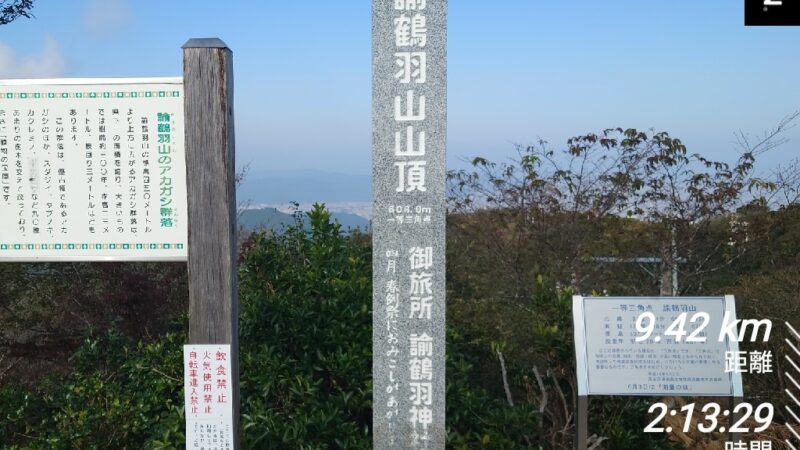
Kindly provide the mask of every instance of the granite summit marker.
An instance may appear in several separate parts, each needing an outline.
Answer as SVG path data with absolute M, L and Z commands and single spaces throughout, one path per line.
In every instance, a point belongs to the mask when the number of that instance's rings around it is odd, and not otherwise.
M 446 46 L 447 0 L 373 0 L 373 353 L 373 419 L 374 449 L 445 449 L 445 242 Z

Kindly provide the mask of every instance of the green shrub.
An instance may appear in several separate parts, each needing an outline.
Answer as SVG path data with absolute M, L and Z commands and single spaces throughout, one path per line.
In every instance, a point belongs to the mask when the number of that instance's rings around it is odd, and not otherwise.
M 357 234 L 344 235 L 321 205 L 309 213 L 310 231 L 300 222 L 279 235 L 254 234 L 243 243 L 239 279 L 242 445 L 246 449 L 372 449 L 372 326 L 371 249 L 368 237 Z M 533 297 L 514 307 L 491 300 L 451 300 L 449 307 L 447 366 L 447 439 L 451 449 L 534 449 L 567 448 L 571 445 L 571 430 L 561 431 L 572 407 L 573 361 L 569 292 L 544 289 L 541 284 Z M 187 318 L 181 318 L 169 333 L 151 342 L 133 342 L 116 331 L 88 337 L 72 359 L 73 371 L 67 379 L 52 379 L 35 392 L 12 386 L 0 387 L 0 441 L 5 449 L 181 449 L 184 445 L 182 346 L 186 341 Z M 618 418 L 595 429 L 611 438 L 609 448 L 655 449 L 654 439 L 639 432 L 646 418 L 642 409 L 617 401 L 594 402 L 593 415 Z M 543 372 L 552 407 L 541 414 L 530 370 L 536 364 Z M 506 402 L 497 355 L 502 351 L 506 356 L 510 389 L 516 401 L 513 407 Z
M 70 377 L 58 385 L 56 379 L 49 382 L 56 385 L 52 392 L 27 392 L 8 386 L 0 390 L 0 412 L 5 422 L 0 438 L 7 448 L 54 449 L 107 449 L 174 448 L 157 445 L 157 439 L 176 441 L 183 439 L 182 391 L 182 355 L 183 333 L 170 333 L 155 342 L 135 344 L 113 331 L 99 337 L 89 338 L 74 356 L 75 369 Z

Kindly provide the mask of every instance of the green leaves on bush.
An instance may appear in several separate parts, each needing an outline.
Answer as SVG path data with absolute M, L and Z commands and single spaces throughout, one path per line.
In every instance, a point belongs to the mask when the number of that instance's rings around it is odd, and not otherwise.
M 253 234 L 244 243 L 240 258 L 240 364 L 242 445 L 246 449 L 372 449 L 372 326 L 371 249 L 368 237 L 357 233 L 345 235 L 321 205 L 307 214 L 311 227 L 307 230 L 301 221 L 280 235 Z M 539 289 L 519 310 L 494 301 L 452 301 L 449 308 L 447 363 L 447 445 L 453 449 L 547 449 L 571 445 L 570 429 L 562 424 L 567 414 L 551 406 L 572 408 L 569 378 L 572 372 L 570 292 Z M 4 449 L 182 449 L 184 445 L 182 346 L 186 341 L 187 318 L 177 320 L 172 331 L 152 342 L 134 342 L 117 332 L 88 337 L 72 359 L 73 371 L 67 379 L 52 379 L 35 393 L 11 386 L 0 387 L 0 442 Z M 545 414 L 539 413 L 538 392 L 532 387 L 531 364 L 540 364 L 551 399 Z M 505 352 L 511 389 L 517 401 L 510 407 L 504 394 L 497 354 Z M 610 414 L 623 414 L 616 425 L 616 431 L 644 418 L 637 409 L 635 418 L 619 407 L 596 405 Z M 646 448 L 635 437 L 611 436 L 618 448 Z M 557 436 L 550 432 L 558 422 L 566 431 Z M 567 393 L 563 402 L 556 397 L 559 389 Z

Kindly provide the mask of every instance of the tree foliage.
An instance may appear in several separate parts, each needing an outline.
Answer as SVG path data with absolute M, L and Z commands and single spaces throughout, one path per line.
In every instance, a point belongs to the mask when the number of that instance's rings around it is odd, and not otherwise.
M 570 298 L 573 292 L 638 296 L 657 292 L 658 269 L 599 263 L 594 257 L 656 255 L 667 261 L 676 249 L 681 258 L 682 292 L 692 295 L 735 293 L 742 317 L 800 320 L 795 296 L 800 265 L 800 218 L 791 171 L 780 179 L 762 180 L 753 176 L 759 147 L 744 153 L 731 165 L 690 153 L 683 143 L 667 134 L 615 129 L 570 139 L 562 152 L 555 152 L 545 143 L 518 149 L 517 159 L 500 164 L 476 157 L 472 170 L 450 174 L 447 259 L 447 442 L 450 449 L 569 449 L 573 446 L 576 390 Z M 186 307 L 185 267 L 178 265 L 137 264 L 3 264 L 0 291 L 0 382 L 0 447 L 5 448 L 179 448 L 183 446 L 181 346 L 186 340 L 186 317 L 172 322 Z M 318 205 L 281 234 L 253 234 L 241 240 L 239 273 L 242 440 L 244 448 L 371 449 L 372 385 L 371 251 L 369 235 L 343 233 L 324 208 Z M 664 437 L 642 433 L 651 399 L 605 398 L 591 402 L 590 429 L 605 440 L 597 449 L 666 449 L 672 446 Z M 772 399 L 774 385 L 786 385 L 780 374 L 744 382 L 749 397 Z M 61 360 L 56 366 L 29 363 L 38 360 Z
M 647 133 L 629 129 L 615 129 L 572 138 L 561 152 L 552 150 L 546 142 L 520 148 L 512 161 L 495 162 L 479 157 L 472 160 L 472 169 L 449 174 L 448 255 L 448 312 L 451 325 L 495 352 L 495 358 L 482 358 L 475 368 L 485 380 L 495 376 L 496 395 L 506 394 L 516 404 L 528 401 L 544 411 L 536 433 L 552 439 L 548 448 L 570 448 L 561 440 L 572 428 L 573 404 L 561 408 L 557 400 L 574 396 L 574 374 L 569 307 L 541 293 L 567 286 L 586 295 L 657 295 L 664 269 L 678 262 L 682 296 L 736 294 L 739 317 L 800 321 L 794 280 L 800 265 L 800 217 L 795 194 L 798 186 L 796 173 L 788 171 L 767 180 L 755 176 L 756 158 L 789 125 L 792 115 L 758 142 L 742 139 L 746 148 L 732 165 L 689 152 L 683 142 L 664 133 Z M 589 429 L 606 439 L 600 448 L 653 448 L 666 443 L 644 440 L 641 431 L 651 399 L 603 399 L 593 403 L 591 417 L 603 417 Z M 768 377 L 745 377 L 746 396 L 780 403 L 780 391 L 773 388 L 787 383 L 777 371 Z M 710 436 L 685 437 L 698 449 L 703 448 Z M 782 344 L 757 347 L 779 355 Z M 662 263 L 634 262 L 637 256 Z M 607 264 L 608 256 L 625 263 Z M 497 378 L 507 372 L 507 382 Z
M 17 379 L 32 385 L 38 383 L 43 373 L 66 374 L 70 366 L 68 358 L 81 345 L 86 329 L 100 335 L 112 326 L 131 339 L 146 339 L 163 334 L 169 324 L 187 307 L 186 265 L 179 263 L 88 263 L 0 263 L 0 324 L 0 359 L 3 363 L 0 369 L 0 383 L 6 379 Z
M 245 241 L 240 260 L 240 343 L 243 447 L 250 449 L 371 449 L 372 387 L 371 251 L 368 239 L 358 234 L 344 235 L 321 206 L 309 213 L 310 231 L 300 221 L 281 235 L 255 234 Z M 73 371 L 67 377 L 54 377 L 33 389 L 10 384 L 0 388 L 0 440 L 6 448 L 53 449 L 89 448 L 150 449 L 183 448 L 181 349 L 186 339 L 187 320 L 184 316 L 165 336 L 139 342 L 115 330 L 88 336 L 72 359 Z M 502 393 L 496 390 L 495 377 L 483 377 L 481 360 L 492 359 L 491 347 L 473 341 L 474 331 L 460 332 L 451 326 L 448 332 L 447 376 L 448 440 L 450 448 L 539 449 L 550 438 L 531 427 L 541 416 L 534 404 L 524 402 L 509 408 Z M 559 352 L 568 351 L 565 342 Z
M 755 144 L 742 137 L 744 149 L 733 164 L 710 159 L 698 153 L 690 153 L 682 141 L 666 133 L 617 128 L 570 138 L 562 150 L 556 152 L 544 140 L 535 145 L 517 147 L 517 156 L 509 162 L 493 162 L 479 156 L 472 161 L 473 169 L 449 173 L 449 205 L 453 219 L 453 252 L 474 247 L 473 240 L 480 240 L 479 251 L 488 251 L 499 269 L 496 275 L 508 281 L 509 296 L 525 296 L 525 286 L 533 286 L 533 277 L 541 274 L 562 285 L 572 286 L 581 291 L 616 287 L 601 284 L 609 269 L 598 261 L 612 256 L 620 260 L 646 257 L 661 263 L 643 268 L 652 274 L 652 281 L 640 283 L 644 290 L 640 294 L 652 293 L 664 275 L 674 267 L 682 281 L 682 293 L 697 288 L 709 274 L 727 267 L 746 251 L 744 229 L 736 211 L 749 204 L 765 204 L 777 187 L 777 182 L 756 177 L 754 170 L 756 156 L 771 147 L 798 115 L 788 117 Z
M 30 11 L 33 7 L 33 0 L 0 0 L 0 25 L 5 25 L 10 23 L 19 17 L 32 18 L 33 16 Z

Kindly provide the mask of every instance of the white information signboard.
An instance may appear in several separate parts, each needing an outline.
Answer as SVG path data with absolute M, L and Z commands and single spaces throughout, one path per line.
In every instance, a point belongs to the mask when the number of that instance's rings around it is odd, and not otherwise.
M 731 321 L 735 319 L 735 306 L 733 296 L 717 297 L 588 297 L 574 296 L 573 303 L 578 384 L 579 395 L 637 395 L 742 396 L 741 374 L 725 371 L 726 351 L 738 352 L 738 342 L 726 336 L 720 342 L 719 337 L 726 311 Z M 668 332 L 684 312 L 686 320 L 681 327 Z M 685 332 L 679 342 L 673 334 L 677 329 Z M 642 318 L 637 331 L 637 320 L 644 314 L 648 315 Z M 651 320 L 653 324 L 649 334 L 640 329 L 650 329 Z M 638 340 L 647 335 L 648 339 Z
M 0 80 L 0 237 L 0 261 L 129 260 L 186 260 L 187 224 L 183 89 L 182 78 L 128 79 Z
M 232 406 L 232 388 L 230 354 L 230 345 L 184 345 L 184 381 L 186 432 L 186 450 L 216 450 L 233 449 L 234 436 Z

